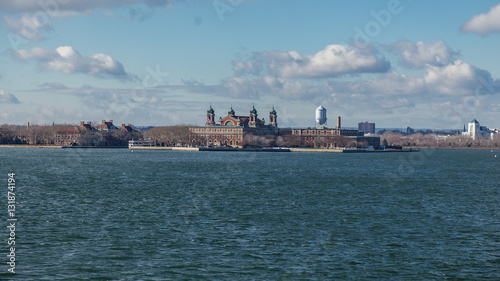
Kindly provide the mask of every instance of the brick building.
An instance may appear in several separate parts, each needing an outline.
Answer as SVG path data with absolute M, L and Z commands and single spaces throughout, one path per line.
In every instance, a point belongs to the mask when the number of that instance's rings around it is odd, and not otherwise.
M 366 134 L 372 133 L 371 134 L 375 133 L 375 123 L 370 123 L 367 121 L 359 123 L 358 124 L 358 130 L 364 132 Z
M 77 145 L 80 141 L 81 132 L 77 129 L 64 129 L 66 130 L 61 130 L 56 133 L 55 138 L 55 144 L 61 146 L 73 146 Z
M 226 117 L 220 117 L 217 123 L 215 120 L 215 112 L 211 105 L 207 112 L 207 119 L 204 127 L 190 127 L 190 144 L 194 146 L 216 146 L 241 147 L 245 146 L 244 137 L 248 135 L 253 135 L 262 136 L 271 135 L 275 137 L 279 134 L 276 111 L 273 107 L 269 114 L 269 124 L 266 125 L 264 119 L 259 119 L 257 111 L 254 106 L 250 111 L 250 115 L 246 116 L 236 115 L 231 106 Z
M 107 121 L 102 119 L 102 123 L 93 127 L 91 122 L 86 122 L 81 121 L 79 126 L 74 129 L 64 130 L 58 131 L 55 136 L 55 144 L 62 146 L 120 146 L 126 140 L 118 139 L 116 138 L 127 138 L 127 135 L 122 135 L 128 133 L 134 133 L 138 130 L 133 129 L 131 124 L 126 125 L 124 124 L 119 128 L 114 125 L 112 120 Z
M 277 115 L 276 111 L 273 107 L 269 114 L 269 124 L 266 125 L 264 119 L 259 119 L 255 106 L 251 110 L 249 116 L 237 116 L 231 107 L 226 117 L 220 117 L 216 123 L 214 110 L 211 105 L 207 112 L 207 118 L 205 126 L 195 127 L 189 127 L 190 139 L 189 141 L 192 146 L 212 146 L 243 147 L 252 145 L 248 139 L 257 136 L 269 138 L 271 140 L 276 140 L 279 136 L 296 141 L 294 145 L 303 146 L 327 148 L 346 147 L 372 147 L 376 149 L 380 147 L 380 137 L 366 137 L 363 132 L 353 129 L 345 129 L 341 128 L 341 118 L 337 117 L 337 126 L 332 128 L 321 126 L 314 128 L 301 129 L 293 128 L 282 129 L 278 128 Z
M 353 129 L 343 129 L 341 126 L 341 118 L 340 115 L 337 119 L 337 127 L 330 128 L 323 126 L 318 126 L 317 128 L 297 129 L 292 129 L 292 135 L 300 137 L 301 145 L 308 146 L 326 148 L 349 147 L 357 147 L 362 148 L 371 146 L 376 149 L 380 148 L 380 137 L 366 137 L 362 131 Z

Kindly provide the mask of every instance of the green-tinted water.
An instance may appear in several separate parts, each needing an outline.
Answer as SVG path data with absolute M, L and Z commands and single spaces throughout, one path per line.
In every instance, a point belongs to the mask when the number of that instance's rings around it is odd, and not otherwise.
M 3 225 L 7 226 L 7 172 L 16 172 L 16 275 L 7 274 L 9 230 L 5 227 L 0 243 L 4 260 L 0 279 L 35 280 L 176 280 L 180 279 L 249 280 L 410 279 L 454 279 L 471 280 L 500 278 L 500 156 L 500 151 L 422 151 L 418 153 L 357 154 L 136 151 L 122 149 L 24 149 L 4 148 L 0 150 L 3 200 Z

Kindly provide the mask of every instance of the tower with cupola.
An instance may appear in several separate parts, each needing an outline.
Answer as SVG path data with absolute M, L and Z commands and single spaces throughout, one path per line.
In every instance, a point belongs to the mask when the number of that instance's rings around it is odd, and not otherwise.
M 215 116 L 214 111 L 211 105 L 208 111 L 207 109 L 207 120 L 205 125 L 207 126 L 211 126 L 215 125 Z
M 252 127 L 256 127 L 258 114 L 257 115 L 257 111 L 253 105 L 253 107 L 251 111 L 250 110 L 249 121 L 249 126 Z
M 274 107 L 274 105 L 271 111 L 270 110 L 269 121 L 269 125 L 275 127 L 279 126 L 278 125 L 277 120 L 277 113 Z

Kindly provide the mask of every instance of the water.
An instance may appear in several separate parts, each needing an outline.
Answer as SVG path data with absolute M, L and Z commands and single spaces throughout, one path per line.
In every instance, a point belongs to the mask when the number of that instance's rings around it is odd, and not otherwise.
M 434 280 L 498 280 L 500 276 L 500 158 L 493 157 L 500 151 L 440 151 L 426 150 L 416 153 L 352 154 L 136 151 L 124 149 L 25 149 L 0 148 L 2 192 L 7 193 L 7 172 L 15 171 L 17 182 L 16 275 L 8 274 L 6 264 L 0 267 L 0 280 L 329 280 L 333 279 Z M 8 230 L 4 228 L 0 247 L 6 263 Z M 7 226 L 6 196 L 2 196 L 2 219 Z

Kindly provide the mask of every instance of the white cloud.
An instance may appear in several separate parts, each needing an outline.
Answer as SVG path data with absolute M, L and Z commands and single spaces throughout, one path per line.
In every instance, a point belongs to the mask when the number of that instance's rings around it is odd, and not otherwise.
M 408 76 L 397 72 L 385 73 L 374 79 L 345 82 L 338 82 L 334 81 L 330 82 L 332 88 L 336 89 L 336 92 L 347 94 L 359 94 L 376 98 L 386 98 L 391 97 L 394 99 L 415 96 L 426 99 L 432 99 L 435 95 L 454 96 L 458 97 L 500 93 L 500 80 L 494 81 L 489 72 L 478 68 L 470 64 L 458 60 L 445 66 L 427 66 L 426 71 L 422 76 Z
M 435 91 L 441 94 L 459 96 L 485 94 L 493 94 L 498 93 L 500 88 L 499 81 L 493 81 L 491 74 L 487 71 L 478 68 L 470 64 L 458 60 L 448 65 L 443 67 L 430 66 L 423 78 L 430 91 Z
M 254 60 L 244 61 L 232 61 L 233 66 L 233 70 L 237 75 L 244 74 L 251 74 L 258 75 L 263 70 L 263 66 L 262 61 L 258 59 L 258 55 L 254 57 Z
M 211 93 L 214 89 L 216 94 L 224 96 L 241 98 L 258 99 L 264 97 L 278 97 L 293 100 L 312 100 L 320 98 L 332 92 L 332 90 L 328 84 L 312 84 L 291 79 L 271 77 L 272 76 L 264 76 L 261 78 L 251 79 L 240 77 L 233 77 L 225 79 L 220 87 L 214 88 L 208 88 Z M 203 91 L 203 89 L 198 88 L 197 91 Z
M 31 41 L 39 41 L 43 39 L 44 35 L 40 31 L 52 31 L 52 25 L 50 19 L 36 16 L 30 16 L 24 15 L 17 19 L 9 17 L 4 15 L 3 18 L 7 25 L 11 28 L 12 32 L 25 38 Z
M 331 79 L 324 83 L 307 82 L 294 79 L 265 76 L 253 78 L 235 76 L 225 79 L 220 86 L 200 87 L 193 88 L 192 92 L 202 92 L 221 95 L 229 97 L 248 98 L 278 97 L 290 100 L 319 100 L 325 97 L 334 96 L 338 98 L 342 96 L 349 97 L 349 101 L 356 100 L 371 101 L 372 105 L 382 108 L 403 107 L 412 107 L 415 103 L 410 99 L 431 100 L 438 95 L 445 97 L 460 97 L 500 93 L 500 80 L 494 81 L 489 72 L 478 68 L 470 64 L 458 60 L 445 66 L 434 66 L 428 65 L 425 73 L 419 76 L 410 76 L 396 72 L 383 73 L 374 78 L 366 79 L 360 78 L 347 81 L 343 80 Z
M 11 54 L 16 58 L 23 60 L 35 60 L 40 68 L 45 70 L 58 71 L 68 74 L 75 73 L 82 73 L 91 75 L 100 78 L 112 78 L 128 80 L 129 79 L 133 79 L 135 78 L 125 71 L 123 66 L 120 62 L 115 60 L 110 56 L 106 54 L 94 54 L 88 57 L 82 57 L 72 46 L 61 46 L 54 50 L 50 49 L 45 49 L 37 47 L 30 50 L 23 50 L 11 51 Z
M 457 53 L 452 50 L 446 43 L 440 40 L 434 43 L 425 43 L 421 41 L 414 43 L 407 40 L 402 40 L 392 45 L 391 44 L 390 49 L 395 49 L 402 57 L 402 64 L 409 67 L 423 68 L 427 65 L 442 66 L 446 65 L 452 62 Z
M 153 6 L 165 6 L 173 4 L 173 0 L 87 0 L 83 1 L 79 0 L 55 0 L 51 1 L 29 0 L 24 0 L 22 1 L 0 1 L 0 11 L 4 11 L 22 13 L 45 13 L 50 16 L 58 18 L 76 14 L 86 14 L 90 13 L 95 9 L 106 9 L 135 4 L 145 4 Z
M 421 94 L 426 92 L 427 88 L 422 78 L 409 76 L 396 72 L 391 72 L 389 73 L 385 73 L 374 79 L 357 81 L 355 82 L 348 82 L 344 84 L 349 85 L 348 90 L 354 92 L 373 95 L 375 97 L 401 96 L 416 95 Z
M 325 78 L 354 73 L 367 73 L 386 72 L 390 67 L 390 63 L 384 58 L 378 57 L 373 49 L 367 48 L 362 50 L 355 47 L 334 44 L 328 46 L 324 49 L 312 55 L 302 55 L 295 51 L 281 52 L 264 52 L 256 53 L 252 59 L 246 62 L 238 61 L 233 62 L 235 72 L 241 74 L 241 73 L 258 74 L 264 69 L 261 65 L 265 64 L 270 75 L 276 75 L 283 78 Z
M 461 26 L 461 32 L 472 32 L 477 33 L 484 36 L 493 33 L 500 32 L 500 3 L 489 10 L 488 13 L 483 14 L 475 15 Z
M 16 104 L 20 103 L 18 99 L 13 95 L 9 93 L 4 91 L 5 90 L 0 89 L 0 104 Z

